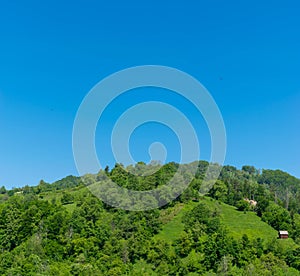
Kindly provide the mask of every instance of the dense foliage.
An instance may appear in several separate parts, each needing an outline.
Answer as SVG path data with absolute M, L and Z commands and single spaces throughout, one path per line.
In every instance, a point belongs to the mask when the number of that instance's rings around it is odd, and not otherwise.
M 197 164 L 197 172 L 189 188 L 174 201 L 159 209 L 140 212 L 130 212 L 112 208 L 93 196 L 89 190 L 83 183 L 81 178 L 70 176 L 52 184 L 41 181 L 38 186 L 18 188 L 7 191 L 4 187 L 0 188 L 0 275 L 7 275 L 232 275 L 300 275 L 300 212 L 300 180 L 282 171 L 263 170 L 262 172 L 251 166 L 244 166 L 241 171 L 231 166 L 224 166 L 218 180 L 206 196 L 198 192 L 210 184 L 202 180 L 209 163 L 202 161 Z M 121 164 L 117 164 L 111 171 L 107 168 L 96 175 L 86 175 L 84 183 L 90 185 L 103 180 L 105 175 L 122 186 L 137 190 L 149 190 L 166 183 L 178 168 L 178 164 L 170 163 L 161 167 L 157 164 L 147 165 L 141 162 L 125 169 Z M 242 212 L 254 212 L 261 218 L 262 222 L 270 225 L 277 230 L 288 230 L 291 238 L 286 246 L 273 240 L 266 240 L 264 236 L 250 237 L 246 235 L 239 237 L 232 235 L 222 221 L 220 211 L 217 207 L 218 201 L 235 206 Z M 181 221 L 182 228 L 172 239 L 163 239 L 160 234 L 164 231 L 166 225 L 184 211 Z M 257 205 L 251 205 L 245 199 L 257 201 Z M 213 204 L 208 204 L 208 195 L 210 199 Z M 175 235 L 170 232 L 166 235 Z

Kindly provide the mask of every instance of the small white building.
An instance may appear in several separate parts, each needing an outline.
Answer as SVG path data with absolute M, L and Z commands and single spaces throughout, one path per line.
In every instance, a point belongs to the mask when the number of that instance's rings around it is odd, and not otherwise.
M 283 231 L 281 230 L 277 233 L 279 234 L 279 238 L 282 239 L 287 239 L 288 237 L 288 231 Z

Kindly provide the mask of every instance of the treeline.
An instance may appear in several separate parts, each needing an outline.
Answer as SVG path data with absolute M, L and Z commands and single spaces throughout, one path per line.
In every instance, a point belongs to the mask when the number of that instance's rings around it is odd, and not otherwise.
M 197 166 L 196 174 L 190 186 L 174 201 L 159 209 L 140 212 L 131 212 L 113 208 L 98 200 L 84 185 L 91 185 L 103 181 L 107 177 L 124 187 L 137 190 L 149 190 L 167 183 L 178 169 L 178 164 L 172 163 L 162 166 L 157 164 L 147 165 L 141 162 L 126 169 L 119 163 L 111 170 L 107 168 L 96 175 L 88 175 L 83 179 L 71 176 L 52 184 L 41 181 L 38 186 L 15 189 L 8 191 L 1 189 L 0 220 L 0 275 L 7 275 L 300 275 L 300 247 L 284 250 L 274 241 L 266 243 L 259 237 L 251 239 L 245 235 L 240 239 L 230 236 L 226 228 L 221 222 L 218 209 L 210 207 L 201 201 L 203 188 L 210 185 L 204 178 L 209 163 L 202 161 L 185 166 Z M 235 206 L 242 211 L 251 210 L 277 230 L 288 230 L 296 242 L 300 242 L 300 206 L 296 199 L 300 190 L 299 180 L 283 172 L 266 170 L 261 172 L 251 166 L 245 166 L 240 170 L 230 166 L 224 166 L 217 182 L 208 192 L 209 196 L 219 201 Z M 172 243 L 157 237 L 163 226 L 162 216 L 168 209 L 172 210 L 178 205 L 188 204 L 193 201 L 197 206 L 186 213 L 183 219 L 184 229 L 181 236 Z M 246 198 L 257 201 L 257 206 L 252 206 L 246 202 Z

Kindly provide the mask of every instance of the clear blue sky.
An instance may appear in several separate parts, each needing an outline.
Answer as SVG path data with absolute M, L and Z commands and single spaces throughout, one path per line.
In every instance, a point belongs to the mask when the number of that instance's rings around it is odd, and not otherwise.
M 0 9 L 0 184 L 9 188 L 13 186 L 36 185 L 40 179 L 51 182 L 70 174 L 77 174 L 72 153 L 72 128 L 77 109 L 86 93 L 101 79 L 118 70 L 137 65 L 152 64 L 171 66 L 193 75 L 211 92 L 223 115 L 227 131 L 228 144 L 226 163 L 239 167 L 248 163 L 259 168 L 278 168 L 300 177 L 300 37 L 300 1 L 226 1 L 222 0 L 202 1 L 105 1 L 29 1 L 1 1 Z M 148 138 L 151 133 L 161 133 L 163 141 L 170 135 L 167 130 L 153 124 L 149 126 L 151 132 L 143 131 L 143 126 L 135 132 L 135 138 Z M 146 159 L 139 147 L 143 146 L 140 140 L 132 144 L 137 158 Z M 109 163 L 113 162 L 104 149 L 102 153 Z M 97 143 L 100 152 L 102 143 L 100 137 Z M 124 99 L 125 106 L 134 98 Z M 112 119 L 108 116 L 105 123 L 110 124 Z M 204 149 L 204 160 L 207 154 Z

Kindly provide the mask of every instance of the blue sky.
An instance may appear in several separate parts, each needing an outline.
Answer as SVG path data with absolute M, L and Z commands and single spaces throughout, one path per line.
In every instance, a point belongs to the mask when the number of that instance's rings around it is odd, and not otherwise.
M 228 143 L 226 163 L 239 167 L 248 163 L 259 168 L 279 168 L 300 178 L 300 115 L 300 19 L 299 15 L 300 3 L 296 1 L 188 1 L 58 1 L 30 1 L 2 1 L 0 7 L 0 184 L 9 188 L 15 186 L 36 185 L 40 179 L 51 182 L 70 174 L 77 174 L 72 153 L 72 128 L 77 109 L 87 92 L 103 78 L 119 70 L 138 65 L 151 64 L 170 66 L 185 71 L 199 80 L 210 92 L 221 110 L 226 127 Z M 133 136 L 132 150 L 137 159 L 148 159 L 144 146 L 159 139 L 171 142 L 168 160 L 177 159 L 178 152 L 170 150 L 179 143 L 168 130 L 152 123 L 146 131 L 142 125 Z M 99 137 L 96 144 L 99 153 L 110 166 L 113 161 L 103 139 Z M 133 94 L 122 101 L 122 107 L 116 101 L 111 114 L 115 114 L 138 97 Z M 208 157 L 209 140 L 203 131 L 203 159 Z M 107 115 L 102 127 L 112 125 L 114 116 Z M 182 107 L 194 121 L 193 110 L 188 108 Z M 202 126 L 200 122 L 198 134 L 202 136 Z M 150 99 L 160 92 L 154 90 Z M 169 101 L 177 101 L 170 96 Z M 144 92 L 139 95 L 148 95 Z

